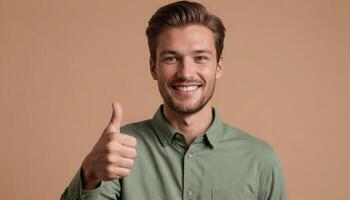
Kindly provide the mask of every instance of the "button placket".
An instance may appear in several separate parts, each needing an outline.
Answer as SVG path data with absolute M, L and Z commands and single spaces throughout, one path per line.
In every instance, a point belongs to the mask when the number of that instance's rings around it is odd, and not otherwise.
M 187 151 L 184 158 L 184 168 L 185 166 L 184 173 L 185 173 L 184 176 L 185 176 L 184 181 L 184 185 L 183 190 L 184 188 L 183 199 L 186 200 L 192 200 L 196 197 L 194 197 L 193 186 L 193 172 L 192 174 L 193 168 L 192 158 L 193 160 L 193 154 L 191 151 L 187 150 Z

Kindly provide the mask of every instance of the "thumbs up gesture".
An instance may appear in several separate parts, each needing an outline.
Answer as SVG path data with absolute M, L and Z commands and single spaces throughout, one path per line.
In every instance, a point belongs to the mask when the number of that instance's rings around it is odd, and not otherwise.
M 137 142 L 135 137 L 120 133 L 120 126 L 122 119 L 122 106 L 118 103 L 112 103 L 113 110 L 111 119 L 98 141 L 90 152 L 83 161 L 82 168 L 83 189 L 88 190 L 94 189 L 102 180 L 105 181 L 122 178 L 128 176 L 132 167 L 133 167 L 137 152 L 136 151 L 136 146 Z

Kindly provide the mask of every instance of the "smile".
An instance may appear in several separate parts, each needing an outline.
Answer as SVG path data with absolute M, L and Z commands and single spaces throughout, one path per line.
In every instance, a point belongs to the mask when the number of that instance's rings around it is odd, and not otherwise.
M 179 91 L 190 92 L 194 91 L 195 90 L 200 86 L 197 85 L 195 86 L 174 86 L 173 88 Z
M 171 86 L 175 91 L 178 95 L 184 95 L 186 96 L 194 94 L 202 85 L 200 84 L 196 84 L 198 83 L 194 84 L 193 83 L 191 84 L 174 84 Z

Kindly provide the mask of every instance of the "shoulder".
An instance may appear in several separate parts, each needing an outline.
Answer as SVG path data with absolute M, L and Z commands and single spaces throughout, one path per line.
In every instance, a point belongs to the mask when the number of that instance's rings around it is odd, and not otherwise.
M 224 130 L 226 134 L 224 134 L 223 140 L 229 140 L 237 142 L 245 148 L 245 149 L 249 149 L 252 153 L 254 153 L 257 159 L 264 162 L 269 161 L 273 161 L 277 160 L 277 156 L 275 151 L 273 147 L 267 142 L 264 140 L 260 138 L 258 138 L 245 131 L 240 129 L 224 123 Z
M 151 121 L 152 121 L 151 119 L 147 119 L 147 120 L 140 121 L 129 123 L 121 127 L 121 133 L 129 135 L 134 137 L 139 141 L 149 140 L 150 138 L 154 138 L 155 136 L 153 127 Z
M 150 119 L 146 119 L 148 120 L 139 121 L 126 124 L 121 127 L 121 132 L 127 134 L 137 134 L 141 132 L 150 131 L 152 130 L 152 126 L 151 121 Z
M 147 128 L 151 128 L 151 120 L 149 119 L 145 120 L 139 121 L 136 122 L 133 122 L 126 124 L 121 127 L 121 131 L 131 131 L 141 129 Z

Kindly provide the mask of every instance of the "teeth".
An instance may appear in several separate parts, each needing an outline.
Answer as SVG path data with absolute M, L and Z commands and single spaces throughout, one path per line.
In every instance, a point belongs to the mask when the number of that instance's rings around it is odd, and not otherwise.
M 195 90 L 198 86 L 179 86 L 175 88 L 178 90 L 187 92 Z

